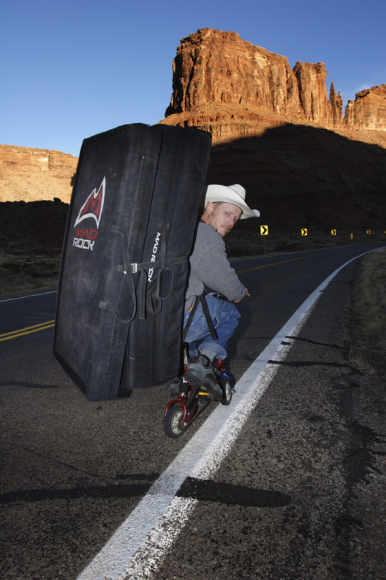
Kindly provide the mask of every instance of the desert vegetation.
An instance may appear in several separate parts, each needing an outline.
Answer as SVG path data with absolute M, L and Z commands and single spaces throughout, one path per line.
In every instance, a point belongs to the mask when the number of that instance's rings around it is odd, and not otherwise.
M 0 296 L 5 296 L 15 294 L 23 294 L 35 291 L 50 290 L 54 290 L 57 288 L 60 263 L 60 256 L 48 256 L 34 255 L 30 256 L 16 253 L 4 253 L 0 252 Z

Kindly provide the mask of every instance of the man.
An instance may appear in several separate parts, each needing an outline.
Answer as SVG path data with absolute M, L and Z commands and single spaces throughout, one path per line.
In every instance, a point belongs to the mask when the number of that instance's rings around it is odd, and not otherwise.
M 225 244 L 223 239 L 239 219 L 257 217 L 261 214 L 256 210 L 251 210 L 245 202 L 245 189 L 239 184 L 229 186 L 209 185 L 206 191 L 204 212 L 198 225 L 193 253 L 190 258 L 190 275 L 186 295 L 184 327 L 187 325 L 197 298 L 205 292 L 222 294 L 227 300 L 221 299 L 208 293 L 205 297 L 210 316 L 218 337 L 215 341 L 211 336 L 202 305 L 198 303 L 184 341 L 188 343 L 190 360 L 194 361 L 189 365 L 184 377 L 190 384 L 200 386 L 216 400 L 222 399 L 222 393 L 212 369 L 216 359 L 224 359 L 227 355 L 226 346 L 238 323 L 239 313 L 235 305 L 246 296 L 250 296 L 248 290 L 244 287 L 231 267 L 226 254 Z M 179 386 L 175 383 L 171 383 L 172 395 L 178 394 Z M 202 341 L 197 348 L 196 341 Z

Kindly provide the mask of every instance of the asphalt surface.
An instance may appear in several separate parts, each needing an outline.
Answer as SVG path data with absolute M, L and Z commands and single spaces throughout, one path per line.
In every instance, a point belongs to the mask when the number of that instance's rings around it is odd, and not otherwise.
M 358 260 L 343 269 L 327 288 L 257 407 L 253 410 L 241 434 L 213 479 L 199 490 L 185 488 L 185 495 L 197 495 L 199 502 L 171 553 L 167 554 L 154 573 L 154 579 L 236 578 L 386 578 L 382 533 L 382 495 L 386 486 L 380 465 L 384 456 L 372 453 L 381 449 L 385 396 L 375 377 L 370 387 L 359 371 L 348 364 L 349 354 L 345 342 L 344 307 Z M 163 431 L 163 410 L 170 397 L 168 385 L 135 391 L 130 398 L 90 404 L 52 356 L 53 328 L 16 336 L 12 332 L 52 321 L 55 315 L 55 293 L 0 303 L 0 355 L 2 480 L 0 493 L 1 525 L 1 578 L 17 580 L 75 579 L 109 539 L 216 406 L 210 405 L 179 441 L 167 439 Z M 352 246 L 239 261 L 234 265 L 252 297 L 240 303 L 241 322 L 228 348 L 230 371 L 237 381 L 300 305 L 330 273 L 355 256 L 382 245 Z M 366 499 L 366 489 L 376 489 L 371 506 Z

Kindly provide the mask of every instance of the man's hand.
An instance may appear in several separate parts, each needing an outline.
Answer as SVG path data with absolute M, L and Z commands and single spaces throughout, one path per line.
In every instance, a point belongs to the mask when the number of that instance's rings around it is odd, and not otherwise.
M 246 290 L 244 297 L 250 297 L 250 294 L 248 290 Z M 242 299 L 240 299 L 238 300 L 233 301 L 236 303 L 239 303 Z

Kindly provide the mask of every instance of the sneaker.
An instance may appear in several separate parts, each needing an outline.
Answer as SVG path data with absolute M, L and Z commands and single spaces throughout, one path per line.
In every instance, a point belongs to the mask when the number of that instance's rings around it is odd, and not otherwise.
M 189 364 L 187 370 L 184 375 L 184 379 L 193 386 L 197 386 L 201 388 L 203 392 L 207 393 L 209 395 L 215 400 L 221 400 L 223 397 L 222 391 L 218 383 L 210 361 L 206 356 L 201 354 L 197 358 L 195 361 Z

